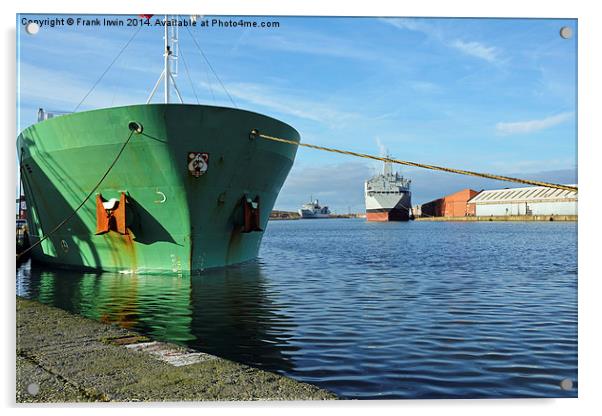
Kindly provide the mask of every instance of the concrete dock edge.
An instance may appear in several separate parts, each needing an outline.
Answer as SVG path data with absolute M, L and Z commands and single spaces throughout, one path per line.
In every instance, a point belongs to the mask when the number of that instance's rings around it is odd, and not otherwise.
M 578 215 L 534 215 L 530 216 L 524 215 L 508 215 L 506 216 L 473 216 L 451 217 L 419 217 L 415 218 L 416 221 L 433 222 L 487 222 L 491 221 L 500 222 L 551 222 L 555 221 L 562 222 L 578 222 Z
M 136 401 L 223 401 L 246 400 L 331 400 L 337 398 L 334 394 L 309 384 L 299 382 L 283 376 L 206 354 L 194 352 L 173 344 L 155 342 L 136 332 L 75 315 L 54 307 L 17 297 L 16 403 Z

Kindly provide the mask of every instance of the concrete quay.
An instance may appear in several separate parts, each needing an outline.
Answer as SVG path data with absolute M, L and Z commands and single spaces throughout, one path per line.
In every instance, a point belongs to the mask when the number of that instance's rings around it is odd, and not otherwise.
M 172 344 L 153 341 L 138 333 L 78 316 L 57 308 L 17 297 L 16 403 L 140 401 L 164 402 L 169 401 L 297 400 L 328 400 L 337 398 L 334 394 L 309 384 L 298 382 L 289 378 Z
M 451 222 L 456 221 L 464 222 L 479 221 L 505 221 L 509 222 L 532 221 L 572 221 L 574 222 L 578 220 L 578 215 L 532 215 L 528 216 L 524 215 L 510 215 L 508 216 L 473 216 L 451 217 L 418 217 L 414 219 L 417 221 L 447 221 Z

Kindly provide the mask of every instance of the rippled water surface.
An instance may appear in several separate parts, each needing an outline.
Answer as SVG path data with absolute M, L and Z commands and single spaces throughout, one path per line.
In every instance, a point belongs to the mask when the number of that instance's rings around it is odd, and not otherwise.
M 17 272 L 17 293 L 98 320 L 117 323 L 161 339 L 183 344 L 223 357 L 274 371 L 321 386 L 347 398 L 577 397 L 577 223 L 438 223 L 434 222 L 370 223 L 360 220 L 322 220 L 276 221 L 269 223 L 258 261 L 192 276 L 138 276 L 104 273 L 98 275 L 58 271 L 26 266 Z M 562 391 L 560 381 L 570 378 L 574 388 Z

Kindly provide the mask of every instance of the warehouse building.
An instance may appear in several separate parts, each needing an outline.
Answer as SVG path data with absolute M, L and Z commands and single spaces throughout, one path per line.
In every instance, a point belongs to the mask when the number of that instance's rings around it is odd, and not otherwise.
M 467 205 L 474 205 L 474 211 L 477 216 L 546 215 L 577 215 L 577 192 L 573 191 L 544 187 L 525 187 L 521 188 L 509 188 L 503 189 L 482 191 L 470 199 Z
M 419 216 L 426 217 L 454 217 L 475 216 L 475 205 L 468 204 L 469 200 L 478 194 L 477 191 L 470 189 L 465 189 L 460 191 L 426 203 L 421 205 L 420 208 L 415 210 L 417 212 L 421 212 Z

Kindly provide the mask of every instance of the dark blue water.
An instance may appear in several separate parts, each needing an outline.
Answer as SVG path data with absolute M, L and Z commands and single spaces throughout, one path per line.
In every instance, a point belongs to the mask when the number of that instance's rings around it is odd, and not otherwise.
M 326 388 L 346 398 L 577 397 L 577 223 L 544 222 L 510 223 L 441 223 L 437 222 L 377 223 L 343 219 L 329 220 L 274 221 L 269 224 L 258 261 L 192 276 L 138 276 L 103 273 L 96 275 L 24 267 L 17 275 L 17 294 L 107 322 L 114 322 L 159 338 L 183 344 L 230 359 L 275 371 Z M 564 378 L 572 381 L 574 387 L 564 391 L 559 385 Z

